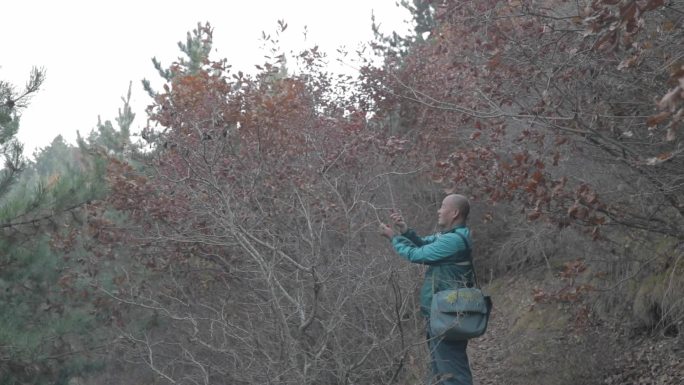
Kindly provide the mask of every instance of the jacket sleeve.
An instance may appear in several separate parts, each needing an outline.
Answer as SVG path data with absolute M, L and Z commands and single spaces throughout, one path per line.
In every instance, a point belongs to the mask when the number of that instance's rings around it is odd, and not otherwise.
M 445 234 L 439 237 L 434 237 L 430 243 L 420 246 L 407 237 L 403 236 L 395 236 L 392 240 L 392 244 L 396 252 L 404 258 L 413 263 L 426 264 L 433 264 L 453 255 L 459 251 L 465 249 L 463 242 L 456 234 Z
M 406 238 L 410 241 L 417 246 L 423 246 L 432 243 L 437 238 L 434 234 L 426 237 L 422 237 L 418 236 L 416 232 L 412 229 L 408 229 L 406 232 L 401 234 L 401 236 Z

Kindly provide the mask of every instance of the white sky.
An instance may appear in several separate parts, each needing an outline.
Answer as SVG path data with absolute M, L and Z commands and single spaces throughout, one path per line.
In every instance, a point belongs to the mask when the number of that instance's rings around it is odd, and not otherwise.
M 209 21 L 214 29 L 214 58 L 227 58 L 234 70 L 253 71 L 254 65 L 263 62 L 261 31 L 274 32 L 277 28 L 277 20 L 284 19 L 289 26 L 281 40 L 284 51 L 317 45 L 333 56 L 337 48 L 343 45 L 352 50 L 371 38 L 371 11 L 384 31 L 407 31 L 409 15 L 405 9 L 396 6 L 395 0 L 265 0 L 259 1 L 165 0 L 109 0 L 17 0 L 4 2 L 0 7 L 3 14 L 0 32 L 3 44 L 0 62 L 0 79 L 20 87 L 25 84 L 32 66 L 43 66 L 47 71 L 47 79 L 42 88 L 23 112 L 18 139 L 26 145 L 25 154 L 30 156 L 36 148 L 46 147 L 59 133 L 68 141 L 75 142 L 77 129 L 83 136 L 96 126 L 98 114 L 105 120 L 114 120 L 130 81 L 133 81 L 132 102 L 136 116 L 133 131 L 138 131 L 146 122 L 144 107 L 151 101 L 141 87 L 141 79 L 146 78 L 158 83 L 159 78 L 151 63 L 153 55 L 166 67 L 181 54 L 176 42 L 185 40 L 186 32 L 196 28 L 197 23 Z M 308 29 L 306 42 L 303 35 L 304 26 Z

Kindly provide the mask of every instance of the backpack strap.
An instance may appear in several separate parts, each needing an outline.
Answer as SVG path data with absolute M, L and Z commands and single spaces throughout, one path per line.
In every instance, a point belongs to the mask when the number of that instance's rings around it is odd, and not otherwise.
M 468 255 L 469 259 L 468 261 L 458 262 L 446 263 L 443 265 L 471 266 L 471 268 L 474 280 L 475 287 L 480 288 L 478 283 L 477 278 L 473 264 L 472 255 L 472 250 L 469 243 L 464 235 L 458 232 L 454 229 L 452 232 L 460 237 L 464 243 L 464 244 L 469 252 Z M 435 292 L 435 284 L 434 271 L 432 277 L 432 289 L 433 295 Z
M 457 231 L 452 231 L 461 238 L 466 246 L 466 248 L 469 252 L 468 254 L 469 260 L 466 262 L 471 265 L 471 268 L 473 275 L 475 287 L 479 288 L 479 286 L 475 270 L 473 263 L 472 254 L 472 250 L 465 236 Z M 434 278 L 433 281 L 434 283 Z

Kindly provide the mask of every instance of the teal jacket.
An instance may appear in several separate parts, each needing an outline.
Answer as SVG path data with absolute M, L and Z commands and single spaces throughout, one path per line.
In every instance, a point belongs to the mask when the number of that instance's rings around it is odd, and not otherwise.
M 429 316 L 433 293 L 450 288 L 472 286 L 474 282 L 471 255 L 471 244 L 470 231 L 466 226 L 462 225 L 445 232 L 435 234 L 425 237 L 420 237 L 411 229 L 404 233 L 393 237 L 391 241 L 394 248 L 399 255 L 413 263 L 428 265 L 420 294 L 421 313 L 425 316 Z M 467 240 L 467 245 L 461 236 L 454 233 L 457 232 Z

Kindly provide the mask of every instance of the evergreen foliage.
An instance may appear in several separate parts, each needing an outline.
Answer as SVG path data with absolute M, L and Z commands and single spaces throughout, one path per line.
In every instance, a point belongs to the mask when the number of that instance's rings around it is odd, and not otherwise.
M 211 36 L 212 31 L 207 22 L 205 25 L 198 23 L 197 29 L 187 33 L 186 43 L 178 42 L 179 49 L 186 55 L 178 58 L 178 62 L 175 68 L 163 68 L 162 64 L 153 56 L 152 61 L 153 65 L 163 79 L 168 82 L 177 74 L 174 72 L 180 68 L 186 68 L 188 74 L 196 74 L 208 60 L 212 45 Z M 153 99 L 159 94 L 152 89 L 149 79 L 143 79 L 142 83 L 145 90 Z M 209 38 L 201 37 L 205 32 Z
M 434 9 L 432 5 L 433 2 L 428 0 L 400 0 L 399 5 L 406 9 L 411 13 L 414 20 L 414 29 L 417 39 L 422 39 L 422 35 L 423 33 L 432 31 L 436 24 L 434 18 Z
M 131 92 L 131 82 L 127 90 L 126 98 L 122 97 L 123 106 L 119 109 L 117 118 L 115 120 L 119 129 L 115 128 L 111 121 L 107 120 L 102 122 L 99 116 L 98 121 L 95 129 L 90 132 L 86 139 L 78 133 L 77 141 L 81 150 L 90 153 L 103 151 L 110 155 L 122 155 L 127 154 L 132 150 L 130 136 L 130 129 L 135 117 L 130 106 Z
M 28 101 L 34 93 L 38 91 L 44 80 L 45 76 L 45 71 L 38 68 L 33 68 L 28 81 L 25 86 L 21 91 L 17 91 L 13 85 L 7 82 L 0 81 L 0 154 L 4 159 L 4 166 L 0 174 L 0 202 L 11 186 L 15 182 L 24 166 L 24 160 L 22 156 L 23 151 L 23 147 L 15 138 L 19 128 L 19 123 L 20 111 L 26 106 Z
M 97 271 L 90 262 L 91 254 L 86 245 L 91 236 L 86 230 L 89 203 L 105 195 L 106 161 L 102 153 L 122 154 L 129 142 L 129 130 L 134 117 L 129 105 L 130 89 L 117 119 L 118 130 L 108 121 L 98 124 L 87 140 L 81 139 L 80 148 L 66 143 L 61 136 L 56 137 L 49 146 L 34 153 L 34 161 L 23 161 L 22 167 L 15 167 L 14 181 L 0 198 L 0 351 L 0 384 L 67 384 L 70 379 L 102 368 L 101 356 L 96 354 L 111 336 L 109 325 L 111 318 L 102 308 L 92 283 Z M 12 116 L 14 127 L 16 133 L 16 117 Z

